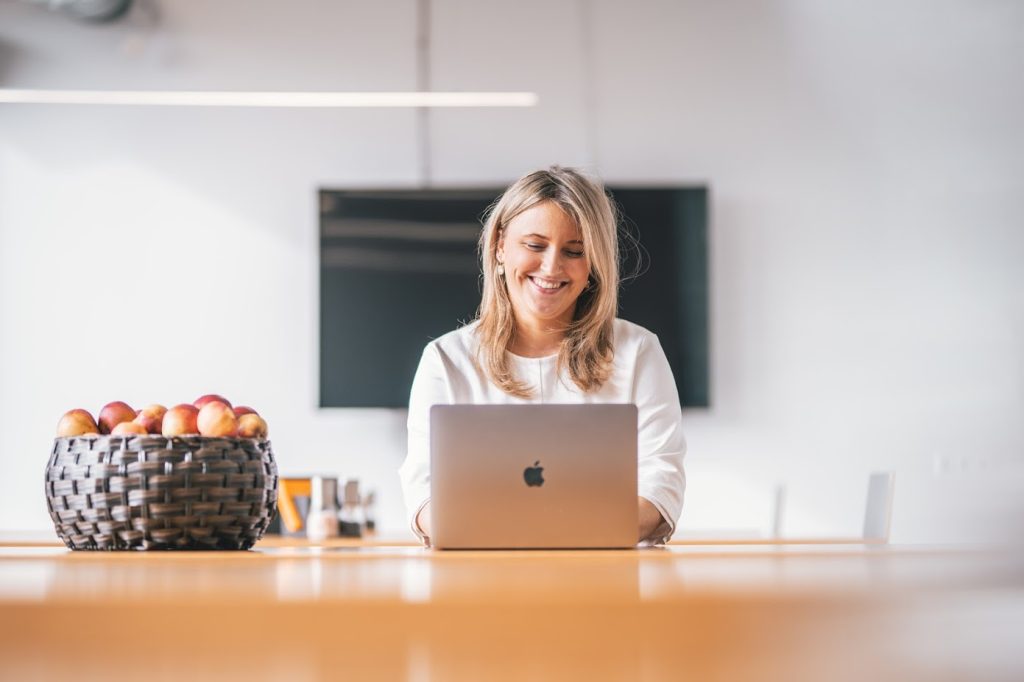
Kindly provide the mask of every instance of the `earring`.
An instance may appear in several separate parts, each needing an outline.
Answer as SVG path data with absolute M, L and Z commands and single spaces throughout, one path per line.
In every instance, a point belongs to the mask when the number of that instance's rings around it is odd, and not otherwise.
M 505 272 L 505 271 L 504 267 L 502 263 L 499 263 L 496 268 L 496 272 L 499 277 L 504 276 Z

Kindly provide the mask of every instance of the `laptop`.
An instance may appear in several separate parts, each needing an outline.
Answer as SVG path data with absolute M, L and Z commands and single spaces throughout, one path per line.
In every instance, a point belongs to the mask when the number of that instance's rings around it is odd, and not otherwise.
M 441 549 L 588 548 L 620 548 L 636 546 L 638 530 L 637 494 L 637 406 L 630 404 L 547 405 L 434 405 L 430 412 L 431 482 L 431 543 Z

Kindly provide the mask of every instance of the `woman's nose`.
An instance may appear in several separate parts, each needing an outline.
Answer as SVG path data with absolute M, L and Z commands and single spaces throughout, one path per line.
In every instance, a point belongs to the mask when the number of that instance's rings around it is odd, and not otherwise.
M 562 266 L 561 257 L 557 249 L 552 248 L 545 251 L 542 260 L 542 264 L 545 274 L 552 275 L 560 272 Z

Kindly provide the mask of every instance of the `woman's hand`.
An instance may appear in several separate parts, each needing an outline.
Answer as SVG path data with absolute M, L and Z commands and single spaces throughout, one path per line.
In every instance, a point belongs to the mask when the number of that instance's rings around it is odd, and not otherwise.
M 430 521 L 430 502 L 428 501 L 417 514 L 415 522 L 422 533 L 428 538 L 431 536 Z
M 638 541 L 642 541 L 648 538 L 653 532 L 664 520 L 661 514 L 655 506 L 649 500 L 638 496 L 638 506 L 639 532 Z

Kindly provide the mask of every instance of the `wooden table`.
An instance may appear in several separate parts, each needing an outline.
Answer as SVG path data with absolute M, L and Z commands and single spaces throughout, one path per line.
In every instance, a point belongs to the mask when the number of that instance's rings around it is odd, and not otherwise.
M 435 552 L 404 543 L 342 541 L 317 547 L 297 542 L 264 540 L 255 551 L 228 553 L 72 553 L 52 542 L 0 541 L 0 680 L 233 679 L 594 680 L 1024 680 L 1024 557 L 1013 551 L 910 547 L 872 547 L 851 543 L 779 544 L 682 544 L 631 551 L 543 551 Z

